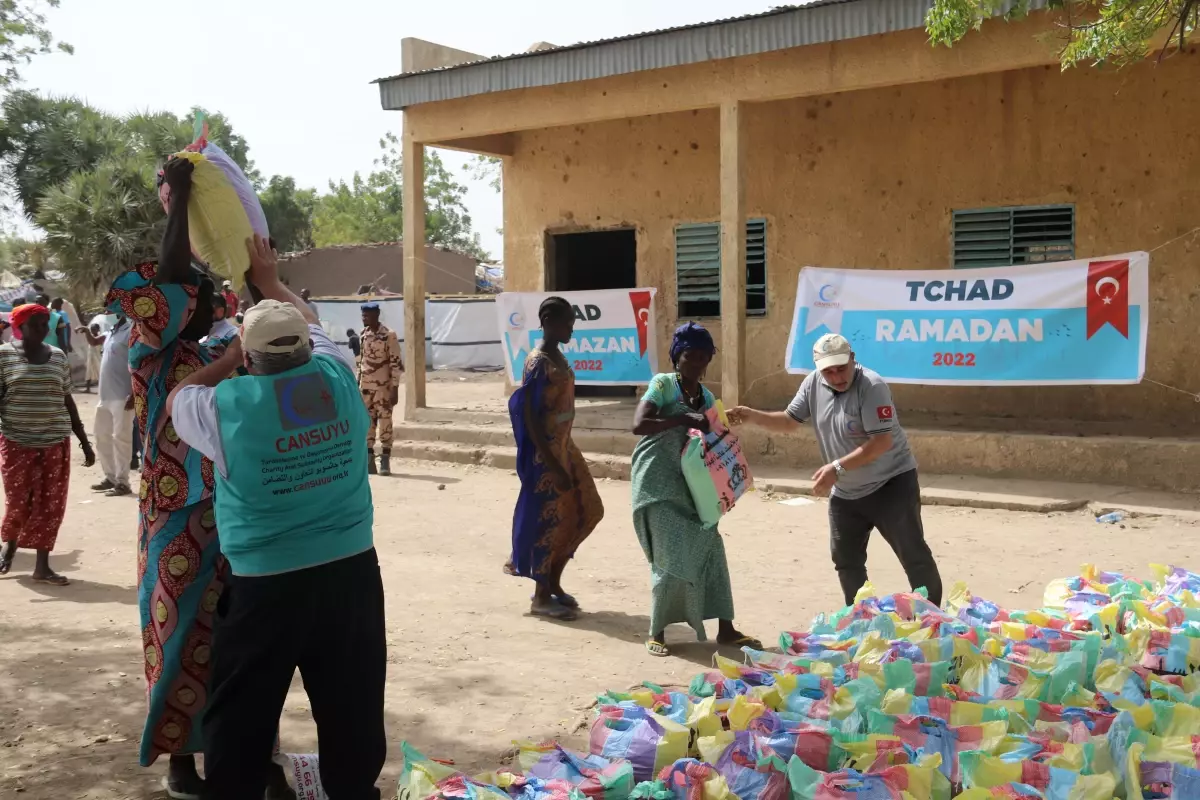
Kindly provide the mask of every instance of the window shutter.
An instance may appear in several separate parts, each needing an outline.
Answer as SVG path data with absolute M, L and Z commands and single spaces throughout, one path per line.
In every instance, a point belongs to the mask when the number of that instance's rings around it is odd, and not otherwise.
M 1013 208 L 1013 264 L 1024 264 L 1074 260 L 1074 205 L 1060 206 Z
M 677 282 L 678 314 L 680 318 L 719 317 L 721 293 L 721 227 L 719 223 L 693 223 L 677 225 L 675 229 L 675 262 Z M 746 221 L 745 238 L 747 276 L 746 285 L 746 312 L 748 316 L 761 316 L 766 313 L 767 225 L 765 219 L 752 219 Z
M 747 273 L 746 290 L 746 313 L 750 316 L 761 316 L 766 314 L 766 271 L 767 267 L 766 244 L 766 219 L 751 219 L 746 222 L 746 237 L 745 241 Z
M 1074 259 L 1074 205 L 1058 205 L 965 210 L 953 211 L 953 268 L 967 268 L 999 266 L 1069 260 Z
M 720 316 L 720 225 L 716 223 L 679 224 L 675 229 L 675 264 L 676 268 L 678 313 L 680 318 L 710 316 Z

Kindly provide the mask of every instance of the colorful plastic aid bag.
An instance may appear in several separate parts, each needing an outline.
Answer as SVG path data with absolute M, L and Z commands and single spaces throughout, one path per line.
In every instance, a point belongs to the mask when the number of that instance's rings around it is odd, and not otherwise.
M 631 763 L 635 780 L 640 782 L 651 780 L 664 769 L 688 754 L 690 731 L 684 726 L 639 707 L 619 706 L 601 706 L 590 730 L 590 753 L 610 759 L 622 759 Z
M 992 789 L 1013 784 L 1028 786 L 1040 791 L 1047 798 L 1069 798 L 1073 800 L 1113 800 L 1116 788 L 1116 780 L 1112 774 L 1085 775 L 1031 761 L 1008 761 L 998 757 L 989 756 L 979 751 L 969 751 L 961 755 L 965 786 Z
M 749 730 L 736 732 L 722 731 L 714 736 L 700 738 L 697 744 L 701 757 L 705 763 L 714 765 L 733 793 L 740 798 L 753 798 L 757 800 L 788 800 L 789 791 L 785 772 L 786 758 L 776 759 L 762 749 L 757 734 Z
M 236 292 L 244 285 L 245 274 L 250 265 L 246 242 L 254 233 L 266 238 L 269 234 L 266 219 L 253 186 L 238 165 L 219 146 L 207 140 L 208 126 L 202 117 L 197 117 L 196 140 L 176 156 L 193 162 L 192 188 L 188 204 L 189 236 L 194 253 L 216 273 L 230 280 Z
M 665 768 L 656 780 L 644 782 L 635 787 L 630 800 L 739 800 L 738 796 L 732 793 L 725 781 L 713 766 L 687 757 L 679 760 Z
M 959 784 L 963 781 L 959 756 L 963 751 L 980 750 L 990 753 L 995 753 L 1003 741 L 1007 732 L 1007 721 L 997 721 L 974 725 L 952 726 L 939 718 L 928 716 L 896 716 L 884 714 L 878 711 L 870 711 L 868 733 L 896 736 L 907 745 L 924 754 L 939 753 L 942 760 L 941 771 L 952 783 Z
M 455 769 L 429 759 L 404 741 L 401 746 L 404 759 L 404 765 L 397 791 L 396 800 L 424 800 L 431 797 L 440 800 L 510 800 L 509 795 L 499 788 L 468 777 Z
M 527 777 L 533 777 L 546 782 L 562 781 L 593 800 L 625 800 L 635 785 L 632 764 L 623 760 L 611 760 L 598 755 L 582 756 L 571 752 L 552 742 L 541 744 L 525 742 L 519 744 L 519 761 Z
M 933 766 L 898 766 L 871 773 L 863 773 L 852 769 L 826 773 L 812 769 L 794 757 L 788 766 L 788 776 L 792 792 L 790 800 L 902 800 L 949 800 L 950 786 Z
M 753 479 L 739 439 L 728 427 L 728 422 L 722 403 L 718 400 L 716 405 L 705 412 L 710 426 L 710 433 L 691 430 L 681 455 L 681 467 L 699 516 L 705 527 L 714 527 L 723 515 L 729 511 L 745 492 L 753 488 Z

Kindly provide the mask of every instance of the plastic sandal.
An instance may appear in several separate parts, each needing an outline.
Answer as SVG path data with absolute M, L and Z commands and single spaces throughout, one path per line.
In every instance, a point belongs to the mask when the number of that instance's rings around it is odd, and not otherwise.
M 670 656 L 670 649 L 662 642 L 651 639 L 646 642 L 646 649 L 650 655 L 661 658 Z

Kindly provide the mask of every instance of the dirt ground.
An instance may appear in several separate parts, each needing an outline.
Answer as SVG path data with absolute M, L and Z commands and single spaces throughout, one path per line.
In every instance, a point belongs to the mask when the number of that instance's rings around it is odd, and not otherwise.
M 404 462 L 391 479 L 372 478 L 376 505 L 376 539 L 387 591 L 389 662 L 387 709 L 389 759 L 380 785 L 390 799 L 399 773 L 399 742 L 406 738 L 428 754 L 474 770 L 499 764 L 514 739 L 558 736 L 580 744 L 579 726 L 597 692 L 641 682 L 683 683 L 710 662 L 716 647 L 698 643 L 686 627 L 669 630 L 676 656 L 662 661 L 648 656 L 642 646 L 648 623 L 648 572 L 631 526 L 628 483 L 603 482 L 600 487 L 608 515 L 568 571 L 565 584 L 583 603 L 587 613 L 574 624 L 552 624 L 528 617 L 529 583 L 502 575 L 518 481 L 513 474 L 469 467 Z M 74 582 L 63 589 L 30 583 L 31 554 L 21 553 L 11 574 L 0 581 L 0 797 L 105 799 L 166 797 L 157 788 L 166 765 L 141 770 L 135 762 L 143 715 L 144 689 L 135 588 L 135 500 L 98 498 L 87 490 L 99 475 L 76 460 L 68 511 L 52 564 Z M 1090 562 L 1143 575 L 1154 559 L 1200 567 L 1200 529 L 1169 517 L 1132 519 L 1123 527 L 1098 524 L 1084 513 L 1041 515 L 949 508 L 926 508 L 925 524 L 947 584 L 965 579 L 975 591 L 1013 608 L 1037 605 L 1046 582 Z M 815 613 L 838 606 L 839 591 L 827 553 L 825 505 L 786 506 L 756 494 L 739 506 L 723 525 L 741 628 L 773 644 L 780 630 L 805 628 Z M 285 710 L 281 741 L 288 752 L 314 752 L 315 732 L 298 678 Z M 882 592 L 904 589 L 902 571 L 877 536 L 871 548 L 871 577 Z

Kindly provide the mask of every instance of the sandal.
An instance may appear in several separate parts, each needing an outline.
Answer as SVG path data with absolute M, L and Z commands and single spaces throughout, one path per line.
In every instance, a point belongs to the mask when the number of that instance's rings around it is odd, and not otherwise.
M 164 776 L 161 783 L 162 787 L 165 791 L 168 797 L 174 800 L 200 800 L 203 783 L 201 779 L 196 775 L 196 779 L 200 784 L 200 786 L 190 785 L 184 785 L 184 782 L 171 780 L 168 776 Z
M 552 596 L 560 603 L 568 608 L 575 609 L 580 609 L 580 603 L 570 594 L 563 592 Z
M 13 560 L 11 556 L 0 555 L 0 575 L 5 575 L 10 571 Z
M 70 583 L 69 579 L 62 575 L 55 573 L 41 577 L 32 577 L 33 582 L 57 586 L 68 586 Z
M 540 608 L 535 605 L 531 606 L 530 613 L 532 616 L 550 619 L 558 621 L 574 621 L 579 617 L 575 610 L 564 605 L 559 602 L 555 601 L 552 604 L 544 608 Z
M 754 650 L 762 650 L 763 646 L 761 641 L 753 637 L 745 635 L 741 635 L 737 638 L 729 640 L 722 640 L 719 636 L 717 640 L 718 645 L 741 648 L 748 647 Z
M 651 639 L 646 642 L 646 648 L 649 654 L 656 657 L 667 657 L 671 654 L 669 649 L 664 642 L 661 642 L 654 639 Z

